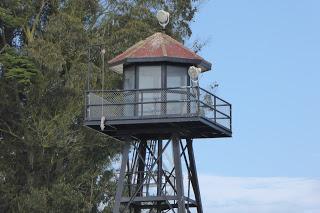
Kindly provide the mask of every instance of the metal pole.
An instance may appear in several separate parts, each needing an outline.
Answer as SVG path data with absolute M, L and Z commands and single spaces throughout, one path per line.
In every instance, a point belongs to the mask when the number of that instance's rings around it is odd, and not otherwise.
M 89 62 L 87 77 L 87 89 L 89 92 L 90 88 L 90 77 L 92 69 L 91 53 L 91 46 L 89 46 L 88 53 L 88 64 Z
M 158 159 L 159 159 L 158 163 L 157 180 L 157 196 L 161 196 L 162 194 L 162 140 L 158 140 Z M 158 207 L 157 209 L 157 213 L 161 213 L 161 211 Z M 158 202 L 159 207 L 161 203 L 162 202 Z
M 193 188 L 196 200 L 197 206 L 197 213 L 203 213 L 202 204 L 201 199 L 200 190 L 197 173 L 196 166 L 193 149 L 193 143 L 192 139 L 187 139 L 187 145 L 189 160 L 190 167 L 191 173 L 191 181 Z
M 183 185 L 183 179 L 181 162 L 180 151 L 180 141 L 178 136 L 177 135 L 173 135 L 172 140 L 173 154 L 175 171 L 176 179 L 177 197 L 178 209 L 178 213 L 185 213 L 185 201 Z
M 216 124 L 217 120 L 217 111 L 216 100 L 216 96 L 214 96 L 214 121 Z
M 138 158 L 138 164 L 137 179 L 137 183 L 136 187 L 137 187 L 141 184 L 143 184 L 144 178 L 145 167 L 146 151 L 147 142 L 148 141 L 144 140 L 140 142 L 139 147 L 137 151 L 138 152 L 138 156 L 140 156 L 140 158 Z M 143 185 L 138 191 L 137 196 L 143 196 Z M 138 206 L 137 205 L 134 209 L 134 213 L 139 213 L 141 212 L 141 208 Z M 131 194 L 130 197 L 132 196 Z
M 126 170 L 128 158 L 129 158 L 130 143 L 130 139 L 126 139 L 126 143 L 124 146 L 122 153 L 122 157 L 120 173 L 119 178 L 117 185 L 116 193 L 115 198 L 115 203 L 113 209 L 113 213 L 120 213 L 120 209 L 121 199 L 125 181 Z
M 92 69 L 91 54 L 91 46 L 89 46 L 88 51 L 88 64 L 87 77 L 86 81 L 87 87 L 87 91 L 89 92 L 90 88 L 90 74 Z M 85 119 L 90 118 L 90 113 L 88 116 L 88 109 L 87 107 L 89 103 L 90 105 L 89 93 L 86 92 L 85 92 L 84 96 L 85 104 L 84 109 L 84 113 Z M 88 94 L 88 98 L 87 96 Z
M 230 126 L 230 131 L 232 131 L 232 105 L 230 105 L 230 109 L 228 110 L 230 110 L 229 119 L 230 123 L 229 128 Z

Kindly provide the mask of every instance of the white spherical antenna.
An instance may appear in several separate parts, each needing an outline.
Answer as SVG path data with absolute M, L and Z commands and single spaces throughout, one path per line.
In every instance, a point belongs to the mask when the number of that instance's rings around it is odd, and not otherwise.
M 194 66 L 192 66 L 188 69 L 188 73 L 192 81 L 198 81 L 198 77 L 201 72 L 201 68 L 198 68 Z
M 160 25 L 161 25 L 164 29 L 169 22 L 170 13 L 169 15 L 169 13 L 163 10 L 159 10 L 156 15 L 156 16 L 158 20 Z

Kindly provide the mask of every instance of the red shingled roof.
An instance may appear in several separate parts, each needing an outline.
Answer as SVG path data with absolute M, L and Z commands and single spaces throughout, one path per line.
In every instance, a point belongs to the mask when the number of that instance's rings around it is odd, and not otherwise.
M 141 62 L 164 61 L 168 61 L 182 63 L 187 63 L 199 65 L 204 71 L 211 69 L 211 64 L 195 53 L 191 50 L 187 48 L 182 44 L 171 37 L 163 33 L 158 32 L 132 46 L 124 52 L 114 58 L 108 62 L 110 67 L 122 64 L 128 63 Z

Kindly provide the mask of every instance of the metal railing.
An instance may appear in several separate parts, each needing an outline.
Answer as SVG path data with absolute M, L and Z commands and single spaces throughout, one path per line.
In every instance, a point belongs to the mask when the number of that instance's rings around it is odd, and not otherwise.
M 86 91 L 86 112 L 85 116 L 86 120 L 100 120 L 103 115 L 108 120 L 119 120 L 138 119 L 179 117 L 180 118 L 198 116 L 231 130 L 231 104 L 218 97 L 206 90 L 199 87 L 179 87 L 175 88 L 143 89 L 121 90 L 94 90 Z

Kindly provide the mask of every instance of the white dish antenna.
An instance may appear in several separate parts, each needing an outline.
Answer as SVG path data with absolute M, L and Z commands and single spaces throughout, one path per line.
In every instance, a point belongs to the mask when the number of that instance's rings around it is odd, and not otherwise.
M 199 75 L 201 72 L 201 68 L 198 68 L 194 66 L 192 66 L 188 69 L 188 73 L 192 81 L 197 82 L 198 80 Z
M 156 15 L 156 17 L 158 20 L 160 25 L 164 28 L 166 27 L 169 22 L 169 20 L 170 14 L 167 12 L 163 10 L 159 10 Z

